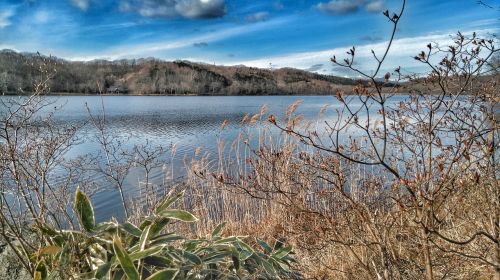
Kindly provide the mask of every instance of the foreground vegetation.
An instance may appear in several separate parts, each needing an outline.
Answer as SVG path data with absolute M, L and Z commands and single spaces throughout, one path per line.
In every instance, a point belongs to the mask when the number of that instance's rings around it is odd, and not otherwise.
M 35 226 L 44 238 L 39 250 L 32 255 L 26 256 L 34 266 L 34 279 L 123 279 L 164 279 L 262 279 L 283 278 L 292 279 L 300 276 L 291 272 L 290 265 L 295 260 L 289 255 L 293 249 L 278 242 L 272 247 L 264 241 L 258 240 L 261 250 L 255 250 L 243 241 L 245 237 L 221 236 L 224 224 L 218 225 L 208 238 L 186 239 L 173 232 L 165 231 L 173 221 L 194 222 L 198 219 L 188 212 L 170 208 L 182 195 L 169 196 L 157 206 L 153 214 L 145 218 L 139 226 L 128 222 L 121 224 L 113 221 L 95 224 L 93 208 L 87 196 L 77 188 L 74 206 L 82 229 L 78 231 L 56 230 L 45 224 Z
M 0 233 L 17 255 L 27 271 L 36 277 L 56 275 L 64 278 L 108 275 L 116 278 L 163 277 L 216 279 L 235 276 L 258 278 L 368 279 L 500 279 L 500 194 L 498 161 L 499 131 L 496 109 L 499 99 L 498 66 L 491 63 L 497 52 L 494 40 L 458 33 L 451 46 L 430 45 L 414 58 L 429 68 L 428 76 L 404 77 L 399 68 L 390 73 L 380 73 L 404 9 L 396 14 L 384 13 L 394 29 L 386 52 L 373 55 L 378 65 L 370 75 L 355 68 L 356 48 L 351 48 L 345 61 L 333 56 L 332 63 L 363 75 L 367 82 L 357 86 L 349 94 L 340 90 L 335 94 L 340 106 L 334 117 L 322 118 L 323 109 L 317 121 L 305 120 L 295 113 L 299 103 L 292 104 L 283 117 L 268 114 L 264 106 L 259 114 L 244 117 L 240 136 L 228 145 L 219 139 L 220 150 L 216 162 L 212 156 L 198 152 L 187 164 L 188 177 L 180 184 L 155 185 L 148 180 L 151 170 L 162 165 L 159 155 L 167 151 L 146 145 L 127 148 L 113 135 L 107 134 L 105 114 L 90 114 L 90 122 L 98 131 L 97 139 L 102 148 L 99 162 L 83 158 L 72 161 L 65 159 L 64 154 L 80 140 L 76 136 L 79 127 L 53 125 L 51 114 L 37 114 L 41 109 L 52 105 L 42 98 L 49 90 L 50 70 L 40 66 L 34 96 L 4 101 L 1 122 L 1 200 Z M 121 198 L 126 221 L 95 224 L 89 200 L 96 187 L 84 175 L 90 171 L 86 166 L 103 175 Z M 143 200 L 132 202 L 124 195 L 125 179 L 135 167 L 143 171 Z M 390 102 L 402 90 L 397 86 L 401 81 L 418 84 L 405 100 Z M 190 211 L 170 210 L 170 192 L 186 194 L 176 201 L 176 207 Z M 50 175 L 64 169 L 68 177 L 55 183 Z M 235 237 L 241 235 L 258 236 L 262 239 Z M 200 217 L 200 222 L 185 224 L 173 220 L 191 222 Z M 75 182 L 80 182 L 80 189 L 74 194 Z M 291 248 L 293 244 L 295 264 L 290 257 Z M 76 204 L 72 208 L 68 203 L 74 196 Z M 391 85 L 390 93 L 381 89 Z M 187 236 L 179 240 L 176 234 Z

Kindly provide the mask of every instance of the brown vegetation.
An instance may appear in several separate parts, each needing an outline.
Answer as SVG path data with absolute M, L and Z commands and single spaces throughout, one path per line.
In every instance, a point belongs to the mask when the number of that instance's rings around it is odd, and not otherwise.
M 293 104 L 286 114 L 284 123 L 278 122 L 275 116 L 258 115 L 283 132 L 280 138 L 270 137 L 270 133 L 260 132 L 259 149 L 252 149 L 243 138 L 234 144 L 235 153 L 211 175 L 199 161 L 194 163 L 193 178 L 202 177 L 202 181 L 190 183 L 194 191 L 208 188 L 205 180 L 212 180 L 212 197 L 223 196 L 224 206 L 212 211 L 223 214 L 222 219 L 235 219 L 252 232 L 267 232 L 269 238 L 287 238 L 298 248 L 303 272 L 317 279 L 500 279 L 500 188 L 498 180 L 498 124 L 494 108 L 499 100 L 498 75 L 489 75 L 488 60 L 497 52 L 492 41 L 479 38 L 474 34 L 470 38 L 458 33 L 454 45 L 444 48 L 430 44 L 415 59 L 428 66 L 431 73 L 424 79 L 407 78 L 420 84 L 422 91 L 411 90 L 409 97 L 394 106 L 390 101 L 398 92 L 398 86 L 390 93 L 382 93 L 382 83 L 375 80 L 393 39 L 384 54 L 373 56 L 380 64 L 371 76 L 353 67 L 355 48 L 349 50 L 350 57 L 339 63 L 334 56 L 331 62 L 358 72 L 370 81 L 369 87 L 359 86 L 354 89 L 355 96 L 347 96 L 340 90 L 336 97 L 343 106 L 334 119 L 318 124 L 306 123 L 294 113 L 298 104 Z M 403 10 L 398 14 L 384 13 L 396 29 Z M 398 70 L 384 74 L 386 81 L 392 76 L 399 80 L 403 78 Z M 200 201 L 199 209 L 209 209 L 214 206 Z M 242 209 L 237 215 L 230 209 Z M 432 63 L 434 57 L 439 58 L 437 65 Z

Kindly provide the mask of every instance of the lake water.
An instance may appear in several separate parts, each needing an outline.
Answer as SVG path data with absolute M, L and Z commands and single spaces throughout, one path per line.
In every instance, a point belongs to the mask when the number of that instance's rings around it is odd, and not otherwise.
M 288 106 L 299 100 L 304 101 L 296 112 L 303 115 L 305 119 L 315 120 L 323 106 L 329 105 L 325 118 L 329 118 L 341 104 L 332 96 L 240 96 L 236 97 L 218 96 L 207 97 L 197 96 L 174 97 L 160 96 L 64 96 L 60 97 L 52 96 L 48 100 L 64 106 L 54 116 L 55 121 L 60 124 L 83 123 L 89 120 L 88 107 L 94 114 L 98 115 L 103 105 L 105 114 L 107 133 L 122 140 L 125 147 L 131 147 L 135 144 L 143 144 L 147 142 L 152 146 L 164 146 L 166 155 L 170 153 L 169 148 L 174 144 L 177 150 L 174 160 L 153 172 L 151 180 L 159 184 L 164 181 L 167 173 L 170 178 L 182 175 L 182 158 L 192 158 L 197 148 L 216 154 L 218 138 L 230 143 L 236 138 L 240 130 L 240 124 L 245 115 L 259 113 L 263 105 L 267 105 L 267 113 L 276 115 L 278 120 L 283 119 Z M 98 220 L 107 219 L 112 216 L 121 217 L 122 211 L 119 196 L 116 190 L 103 184 L 103 188 L 92 197 Z M 101 148 L 96 140 L 96 129 L 90 125 L 86 125 L 77 133 L 82 139 L 82 143 L 76 146 L 66 155 L 69 159 L 80 155 L 97 153 Z M 125 182 L 127 197 L 134 200 L 138 195 L 139 183 L 142 179 L 142 173 L 132 173 Z M 96 176 L 90 180 L 104 183 L 103 176 Z M 226 119 L 228 124 L 224 131 L 220 130 L 221 125 Z M 405 97 L 395 97 L 392 102 L 398 103 Z

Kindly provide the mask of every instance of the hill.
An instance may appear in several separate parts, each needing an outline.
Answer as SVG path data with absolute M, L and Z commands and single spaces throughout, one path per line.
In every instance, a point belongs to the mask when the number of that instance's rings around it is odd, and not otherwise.
M 317 74 L 297 69 L 285 68 L 275 70 L 254 68 L 243 66 L 220 66 L 184 61 L 176 61 L 170 62 L 152 58 L 110 61 L 100 60 L 85 62 L 68 61 L 60 58 L 28 53 L 18 53 L 11 50 L 1 50 L 0 55 L 0 93 L 18 94 L 32 91 L 34 81 L 41 76 L 42 65 L 48 65 L 48 70 L 54 73 L 50 83 L 51 92 L 74 94 L 94 94 L 99 92 L 129 94 L 194 95 L 293 95 L 334 94 L 337 89 L 348 89 L 359 82 L 355 80 L 333 76 Z

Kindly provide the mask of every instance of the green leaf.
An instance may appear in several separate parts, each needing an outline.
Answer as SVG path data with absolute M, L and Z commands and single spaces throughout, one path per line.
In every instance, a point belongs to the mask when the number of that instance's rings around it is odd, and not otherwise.
M 152 218 L 150 217 L 146 217 L 143 222 L 139 225 L 139 228 L 142 230 L 147 226 L 152 224 L 153 222 Z
M 238 238 L 234 236 L 230 236 L 232 237 L 228 237 L 226 238 L 220 239 L 214 242 L 214 244 L 216 244 L 231 243 L 238 240 Z
M 212 239 L 220 236 L 220 233 L 223 228 L 226 224 L 225 222 L 223 223 L 221 223 L 218 225 L 216 227 L 213 231 L 211 235 Z
M 268 254 L 270 254 L 272 251 L 272 249 L 269 244 L 262 240 L 258 239 L 257 238 L 257 243 L 263 248 L 265 253 Z
M 283 247 L 276 251 L 277 252 L 273 254 L 274 259 L 275 258 L 280 259 L 284 257 L 289 254 L 292 250 L 292 247 L 290 246 L 286 246 L 288 247 Z
M 227 257 L 232 256 L 232 253 L 230 252 L 221 252 L 223 253 L 216 252 L 218 253 L 213 253 L 208 255 L 203 258 L 203 263 L 208 264 L 218 263 L 222 261 Z
M 276 274 L 276 272 L 274 268 L 271 263 L 270 263 L 266 260 L 262 259 L 262 264 L 266 273 L 272 276 L 275 276 Z
M 231 253 L 237 254 L 237 248 L 233 245 L 235 244 L 228 243 L 225 243 L 221 244 L 211 244 L 209 248 L 213 250 L 222 251 L 233 252 Z
M 168 218 L 163 217 L 159 217 L 156 219 L 151 223 L 150 236 L 154 238 L 155 237 L 156 237 L 170 221 L 170 219 Z
M 179 250 L 175 251 L 174 248 L 170 247 L 169 250 L 165 251 L 165 256 L 169 257 L 173 260 L 172 261 L 180 262 L 184 262 L 185 260 L 182 255 L 183 251 L 181 250 Z
M 105 278 L 108 274 L 110 270 L 112 263 L 113 262 L 108 262 L 98 267 L 95 273 L 95 278 L 100 279 L 101 279 Z
M 118 260 L 122 268 L 129 280 L 138 280 L 140 279 L 139 274 L 136 269 L 128 253 L 124 249 L 118 236 L 116 236 L 113 240 L 113 249 Z
M 46 224 L 41 224 L 43 225 L 38 226 L 38 228 L 43 234 L 51 237 L 55 237 L 55 236 L 59 235 L 59 233 L 53 229 L 52 229 L 50 225 Z
M 196 255 L 186 251 L 183 251 L 183 255 L 186 259 L 192 263 L 197 265 L 201 265 L 202 264 L 202 260 Z
M 140 234 L 139 245 L 141 251 L 145 249 L 149 238 L 150 228 L 151 230 L 151 225 L 149 225 L 143 230 L 141 236 Z
M 67 244 L 65 244 L 59 257 L 59 262 L 62 269 L 64 269 L 70 264 L 71 250 L 69 245 Z
M 170 234 L 166 234 L 160 235 L 151 240 L 151 245 L 165 244 L 170 242 L 184 239 L 184 238 L 174 233 L 168 233 Z
M 104 223 L 100 223 L 94 226 L 94 232 L 115 231 L 113 230 L 116 230 L 117 224 L 113 222 L 102 222 Z
M 254 252 L 253 248 L 251 247 L 240 239 L 238 238 L 236 241 L 237 243 L 240 247 L 241 248 L 245 250 L 250 252 Z
M 275 260 L 276 263 L 280 266 L 283 271 L 290 273 L 291 271 L 288 263 L 285 262 L 281 260 Z
M 167 198 L 157 207 L 156 212 L 158 214 L 168 208 L 180 198 L 184 195 L 182 192 L 172 196 L 167 196 Z
M 140 237 L 142 233 L 142 231 L 134 225 L 128 222 L 124 223 L 125 224 L 120 225 L 120 229 L 124 230 L 126 232 L 135 237 Z
M 93 208 L 88 197 L 81 191 L 79 187 L 78 187 L 75 194 L 74 208 L 83 227 L 87 232 L 91 232 L 93 229 L 95 224 L 94 213 Z
M 198 246 L 204 242 L 204 240 L 196 239 L 192 240 L 188 240 L 184 242 L 183 246 L 186 251 L 188 251 L 193 252 L 197 250 Z
M 166 269 L 157 272 L 153 274 L 145 280 L 170 280 L 174 279 L 177 275 L 179 271 L 180 270 L 174 269 Z
M 188 212 L 183 210 L 171 209 L 166 209 L 157 214 L 165 218 L 174 219 L 186 222 L 194 222 L 198 220 L 195 216 Z
M 35 269 L 34 279 L 38 277 L 37 274 L 39 274 L 39 280 L 40 279 L 46 279 L 47 277 L 47 268 L 44 262 L 42 261 L 40 261 L 37 265 Z
M 274 248 L 274 250 L 277 250 L 283 247 L 284 245 L 284 240 L 283 238 L 279 238 L 275 243 Z
M 155 246 L 157 247 L 152 247 L 147 249 L 132 253 L 129 255 L 132 261 L 138 260 L 151 256 L 155 255 L 162 251 L 162 248 L 163 250 L 164 246 Z
M 244 250 L 240 251 L 239 255 L 239 259 L 243 261 L 246 260 L 253 255 L 253 252 L 247 251 L 248 250 Z
M 116 270 L 118 271 L 114 271 L 113 275 L 112 280 L 122 280 L 122 279 L 124 276 L 124 271 L 121 269 Z
M 59 235 L 54 237 L 53 238 L 54 243 L 61 247 L 65 246 L 66 242 L 65 238 L 63 236 Z
M 144 259 L 144 263 L 150 265 L 157 267 L 161 267 L 165 268 L 169 267 L 172 262 L 172 258 L 171 257 L 159 256 L 149 256 L 145 258 Z

